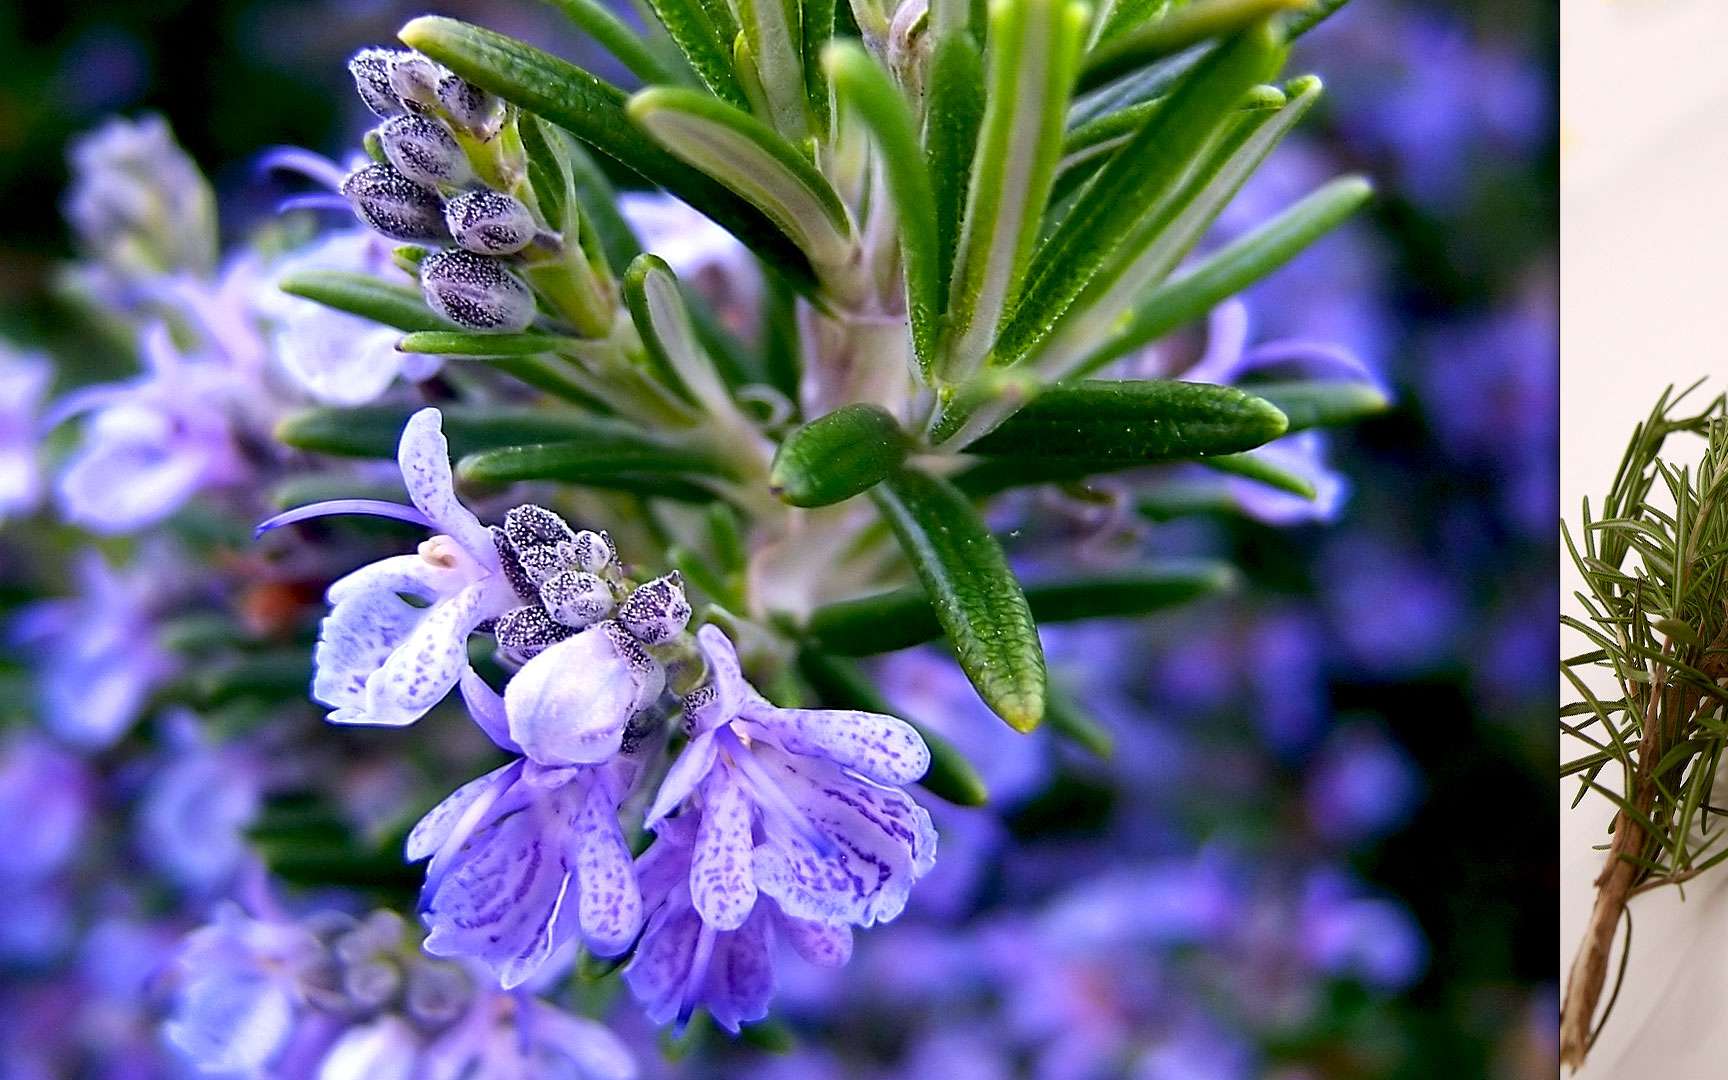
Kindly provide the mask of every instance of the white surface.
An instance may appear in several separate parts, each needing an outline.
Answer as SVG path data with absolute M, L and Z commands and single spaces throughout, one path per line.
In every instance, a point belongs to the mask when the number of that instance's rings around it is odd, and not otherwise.
M 1728 67 L 1719 59 L 1728 35 L 1728 5 L 1714 0 L 1568 0 L 1562 7 L 1562 513 L 1572 522 L 1585 494 L 1599 501 L 1635 424 L 1664 385 L 1710 376 L 1712 390 L 1728 388 L 1728 104 Z M 1633 901 L 1634 945 L 1628 976 L 1615 1012 L 1580 1076 L 1589 1080 L 1701 1080 L 1728 1076 L 1728 871 L 1727 867 L 1687 889 L 1685 902 L 1672 888 Z M 1590 847 L 1603 840 L 1612 809 L 1601 797 L 1568 811 L 1572 787 L 1562 792 L 1560 972 L 1568 970 L 1593 899 L 1592 882 L 1603 860 Z M 1576 614 L 1577 574 L 1562 565 L 1564 606 Z

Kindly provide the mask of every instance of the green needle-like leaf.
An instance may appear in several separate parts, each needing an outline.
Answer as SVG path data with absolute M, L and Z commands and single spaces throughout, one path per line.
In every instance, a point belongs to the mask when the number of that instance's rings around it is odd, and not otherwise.
M 939 297 L 950 295 L 953 266 L 984 106 L 984 73 L 982 55 L 971 34 L 961 31 L 942 37 L 934 49 L 928 81 L 924 140 L 928 172 L 932 182 L 936 219 Z M 959 0 L 950 7 L 960 6 L 965 0 Z
M 989 434 L 965 448 L 969 453 L 1034 459 L 1073 458 L 1096 462 L 1118 460 L 1149 462 L 1188 459 L 1246 451 L 1279 437 L 1289 429 L 1286 417 L 1272 404 L 1233 387 L 1165 380 L 1137 381 L 1098 380 L 1052 387 Z
M 1019 362 L 1041 341 L 1141 220 L 1157 212 L 1179 193 L 1196 156 L 1235 115 L 1235 105 L 1250 88 L 1273 74 L 1283 51 L 1271 28 L 1262 26 L 1235 38 L 1197 64 L 1129 143 L 1116 152 L 1035 256 L 1020 302 L 1005 323 L 994 348 L 993 362 L 1006 365 Z
M 702 81 L 716 97 L 739 108 L 748 108 L 748 103 L 733 67 L 732 43 L 737 33 L 736 26 L 728 23 L 715 25 L 708 8 L 697 0 L 648 0 L 656 16 Z M 672 81 L 649 79 L 648 83 L 664 83 Z
M 915 351 L 922 369 L 928 372 L 934 352 L 937 323 L 942 308 L 935 201 L 914 121 L 902 95 L 875 60 L 855 43 L 834 43 L 823 55 L 823 64 L 841 102 L 855 110 L 873 132 L 879 146 L 898 222 L 906 289 L 906 298 Z
M 1115 36 L 1089 55 L 1079 82 L 1082 90 L 1091 89 L 1208 40 L 1233 35 L 1278 13 L 1304 6 L 1305 0 L 1196 0 L 1163 18 Z
M 552 480 L 603 487 L 621 486 L 626 490 L 635 490 L 644 476 L 729 478 L 725 463 L 715 455 L 699 449 L 662 442 L 645 437 L 634 429 L 622 426 L 606 439 L 586 438 L 580 441 L 543 442 L 499 447 L 469 454 L 458 460 L 457 473 L 464 480 L 494 484 L 533 480 Z
M 660 62 L 643 40 L 606 5 L 595 0 L 547 0 L 591 36 L 645 83 L 676 84 L 689 78 Z
M 834 273 L 846 266 L 853 252 L 852 230 L 845 207 L 824 177 L 791 144 L 752 116 L 706 95 L 680 89 L 654 88 L 638 93 L 628 104 L 629 116 L 660 145 L 741 195 L 769 218 L 810 260 L 819 272 Z
M 1274 463 L 1263 456 L 1250 453 L 1214 456 L 1204 459 L 1202 463 L 1214 470 L 1256 481 L 1293 495 L 1311 500 L 1317 497 L 1318 492 L 1311 480 Z
M 1255 230 L 1202 259 L 1194 268 L 1156 289 L 1135 305 L 1135 313 L 1127 326 L 1077 367 L 1081 373 L 1092 371 L 1134 351 L 1210 311 L 1219 302 L 1247 288 L 1284 265 L 1324 235 L 1344 222 L 1372 196 L 1372 187 L 1366 179 L 1351 176 L 1332 181 Z
M 775 494 L 785 502 L 798 507 L 819 507 L 833 504 L 870 490 L 901 466 L 911 445 L 892 416 L 876 405 L 855 402 L 815 420 L 789 433 L 776 453 L 770 473 L 770 484 Z
M 798 656 L 799 672 L 826 707 L 862 710 L 887 715 L 898 714 L 857 666 L 844 659 L 823 654 L 813 649 L 803 649 Z M 919 785 L 941 798 L 961 806 L 982 806 L 988 801 L 987 787 L 976 769 L 952 743 L 908 717 L 907 722 L 917 730 L 930 751 L 931 765 Z
M 1034 584 L 1024 590 L 1031 612 L 1040 624 L 1103 618 L 1134 618 L 1188 603 L 1233 588 L 1237 574 L 1228 564 L 1207 562 L 1170 562 L 1118 574 Z M 818 647 L 837 656 L 866 656 L 907 648 L 939 638 L 943 632 L 928 595 L 920 588 L 907 588 L 825 606 L 812 613 L 805 630 Z
M 1053 688 L 1047 699 L 1046 724 L 1053 732 L 1099 758 L 1107 760 L 1113 756 L 1115 745 L 1114 736 L 1074 698 Z
M 960 664 L 987 705 L 1015 729 L 1028 732 L 1037 726 L 1044 712 L 1045 662 L 1032 614 L 1002 550 L 970 503 L 946 481 L 907 469 L 872 490 L 872 495 L 921 581 L 936 618 L 953 647 Z
M 1390 406 L 1390 400 L 1380 388 L 1364 381 L 1332 380 L 1257 382 L 1245 385 L 1244 389 L 1273 404 L 1288 418 L 1290 431 L 1350 424 L 1383 412 Z
M 804 71 L 804 41 L 800 0 L 736 0 L 734 5 L 774 129 L 787 140 L 800 141 L 809 135 L 808 91 Z
M 828 136 L 832 119 L 828 79 L 821 60 L 822 54 L 834 36 L 837 0 L 803 0 L 801 25 L 803 62 L 808 103 L 819 140 Z
M 991 14 L 988 86 L 953 272 L 939 370 L 945 380 L 958 383 L 974 372 L 996 336 L 1003 315 L 1016 302 L 1060 156 L 1065 114 L 1086 27 L 1086 8 L 1068 0 L 1006 0 Z
M 408 23 L 399 34 L 404 43 L 445 65 L 460 76 L 561 127 L 692 205 L 729 231 L 796 282 L 804 286 L 814 283 L 805 258 L 757 209 L 723 185 L 684 164 L 646 138 L 624 113 L 625 93 L 580 68 L 520 41 L 451 19 L 425 15 Z
M 397 349 L 406 353 L 482 357 L 519 356 L 549 353 L 572 344 L 581 344 L 575 340 L 554 335 L 531 333 L 509 334 L 488 334 L 459 331 L 419 331 L 407 334 L 397 344 Z
M 449 405 L 443 407 L 443 430 L 455 455 L 526 442 L 591 438 L 610 442 L 630 436 L 640 439 L 631 429 L 598 418 L 534 409 Z M 371 405 L 348 408 L 321 407 L 304 410 L 285 418 L 276 429 L 276 437 L 288 447 L 348 457 L 393 458 L 404 426 L 417 407 L 405 405 Z
M 285 293 L 316 302 L 333 309 L 404 331 L 430 331 L 454 329 L 452 325 L 427 307 L 418 289 L 410 285 L 394 284 L 366 274 L 326 270 L 311 270 L 286 275 L 279 285 Z
M 734 431 L 748 428 L 709 352 L 700 341 L 678 281 L 669 266 L 657 256 L 644 253 L 631 264 L 624 278 L 624 295 L 640 338 L 657 365 L 689 390 L 714 419 L 723 419 Z

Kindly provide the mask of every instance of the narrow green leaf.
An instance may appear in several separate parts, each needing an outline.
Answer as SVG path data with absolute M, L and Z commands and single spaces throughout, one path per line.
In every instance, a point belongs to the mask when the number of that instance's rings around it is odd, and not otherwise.
M 1391 401 L 1381 389 L 1368 382 L 1339 380 L 1331 381 L 1300 381 L 1256 382 L 1244 385 L 1244 389 L 1273 404 L 1288 418 L 1290 431 L 1350 424 L 1385 411 Z
M 464 78 L 556 124 L 692 205 L 729 231 L 801 286 L 813 284 L 806 259 L 757 209 L 719 183 L 678 161 L 643 135 L 624 113 L 625 93 L 576 66 L 519 41 L 451 19 L 427 15 L 409 22 L 399 34 L 404 43 L 436 60 Z
M 773 492 L 788 504 L 805 508 L 831 505 L 867 491 L 898 469 L 909 451 L 911 444 L 893 417 L 878 406 L 858 402 L 841 408 L 789 432 L 776 454 L 769 477 Z
M 748 108 L 748 103 L 733 67 L 732 44 L 738 29 L 729 22 L 716 25 L 708 7 L 696 0 L 648 0 L 658 20 L 678 47 L 700 79 L 715 96 L 739 108 Z M 648 83 L 664 83 L 672 81 L 648 79 Z
M 1292 41 L 1305 34 L 1344 7 L 1350 0 L 1308 0 L 1306 6 L 1294 14 L 1286 23 L 1285 30 L 1287 38 Z
M 452 329 L 452 325 L 427 307 L 418 288 L 387 282 L 366 274 L 327 270 L 310 270 L 289 274 L 282 279 L 280 286 L 286 293 L 322 304 L 327 307 L 404 331 L 431 331 Z
M 1237 294 L 1289 262 L 1295 256 L 1350 217 L 1372 195 L 1372 186 L 1365 178 L 1350 176 L 1332 181 L 1258 228 L 1204 258 L 1192 269 L 1156 289 L 1135 305 L 1135 313 L 1126 327 L 1076 368 L 1081 373 L 1094 371 L 1205 314 L 1224 299 Z
M 642 39 L 607 6 L 595 0 L 547 0 L 581 29 L 592 37 L 645 83 L 675 84 L 684 81 L 686 76 L 662 63 Z
M 653 88 L 636 94 L 628 104 L 629 114 L 644 131 L 673 154 L 729 187 L 760 210 L 823 272 L 832 274 L 846 266 L 853 252 L 852 232 L 846 209 L 825 178 L 796 149 L 760 121 L 713 98 L 690 91 L 670 88 Z
M 825 140 L 829 136 L 832 120 L 828 79 L 821 61 L 822 53 L 834 36 L 835 17 L 837 0 L 803 0 L 802 23 L 802 54 L 808 103 L 818 139 Z
M 946 481 L 910 470 L 901 472 L 870 492 L 919 578 L 962 667 L 986 704 L 1016 730 L 1031 731 L 1043 716 L 1045 685 L 1044 657 L 1030 609 L 1001 548 L 969 502 Z
M 959 382 L 975 371 L 996 336 L 1002 317 L 1017 299 L 1059 159 L 1065 111 L 1076 72 L 1085 28 L 1086 8 L 1069 0 L 1008 0 L 991 12 L 987 93 L 952 276 L 939 372 L 946 381 Z
M 417 331 L 406 335 L 396 344 L 399 351 L 418 354 L 487 357 L 536 355 L 552 352 L 575 343 L 573 339 L 540 333 L 486 334 L 461 331 Z
M 804 67 L 804 40 L 799 0 L 736 0 L 735 9 L 767 103 L 773 129 L 786 139 L 798 142 L 810 135 L 810 117 Z
M 1037 348 L 1036 365 L 1045 378 L 1067 377 L 1110 334 L 1136 299 L 1163 281 L 1199 242 L 1222 211 L 1280 141 L 1312 107 L 1322 92 L 1318 78 L 1292 80 L 1293 100 L 1272 87 L 1261 87 L 1249 97 L 1271 101 L 1272 107 L 1235 115 L 1177 196 L 1141 221 L 1130 236 L 1120 243 Z
M 1040 624 L 1104 618 L 1135 618 L 1188 603 L 1232 589 L 1238 580 L 1234 569 L 1225 563 L 1171 561 L 1116 574 L 1029 585 L 1024 592 L 1032 614 Z M 824 606 L 812 614 L 805 628 L 812 641 L 823 651 L 844 656 L 865 656 L 904 649 L 939 638 L 943 632 L 928 595 L 921 588 L 906 588 Z
M 1141 220 L 1155 213 L 1178 194 L 1195 158 L 1234 115 L 1236 103 L 1252 86 L 1265 80 L 1276 67 L 1283 50 L 1269 29 L 1262 27 L 1233 39 L 1197 64 L 1128 144 L 1119 149 L 1035 256 L 1019 304 L 1008 317 L 994 348 L 994 363 L 1008 365 L 1020 361 L 1037 345 Z
M 669 266 L 657 256 L 644 253 L 631 264 L 624 278 L 624 297 L 644 346 L 659 367 L 684 386 L 705 408 L 712 418 L 723 418 L 734 427 L 745 423 L 711 356 L 701 342 L 685 302 L 679 282 Z
M 478 451 L 460 458 L 456 472 L 463 480 L 494 484 L 531 480 L 552 480 L 606 487 L 614 480 L 658 476 L 729 477 L 727 466 L 718 456 L 702 450 L 655 440 L 622 426 L 607 439 L 586 438 L 581 441 L 531 443 Z M 624 489 L 634 490 L 635 480 Z
M 1172 0 L 1105 0 L 1097 6 L 1088 43 L 1089 52 L 1125 31 L 1130 30 L 1163 18 L 1172 5 Z
M 1316 499 L 1318 493 L 1311 480 L 1270 461 L 1263 456 L 1250 453 L 1242 453 L 1209 457 L 1202 460 L 1202 464 L 1216 471 L 1256 481 L 1308 500 Z
M 1655 630 L 1682 645 L 1697 648 L 1703 647 L 1703 642 L 1697 631 L 1691 624 L 1676 618 L 1660 618 L 1652 624 Z
M 1236 34 L 1279 13 L 1303 6 L 1306 0 L 1196 0 L 1159 19 L 1113 37 L 1090 54 L 1079 81 L 1081 90 L 1089 90 L 1206 41 Z
M 1097 380 L 1052 387 L 985 437 L 966 447 L 967 453 L 1035 459 L 1066 457 L 1092 461 L 1129 460 L 1144 462 L 1179 460 L 1234 453 L 1258 447 L 1286 433 L 1287 418 L 1274 406 L 1237 388 L 1167 380 L 1133 381 Z
M 562 414 L 536 409 L 449 405 L 442 407 L 443 430 L 455 455 L 526 442 L 591 438 L 601 441 L 621 440 L 633 431 L 615 422 L 568 413 Z M 277 425 L 276 438 L 293 448 L 348 457 L 394 458 L 403 427 L 418 405 L 370 405 L 350 408 L 317 407 L 291 414 Z
M 938 264 L 938 296 L 950 295 L 954 259 L 984 107 L 984 72 L 982 54 L 970 33 L 958 32 L 940 39 L 935 47 L 928 82 L 924 140 L 928 173 L 932 181 L 936 220 Z
M 618 195 L 600 167 L 580 144 L 573 144 L 566 140 L 565 145 L 556 148 L 558 164 L 568 170 L 580 208 L 582 224 L 592 234 L 608 268 L 615 277 L 621 277 L 629 263 L 642 249 L 641 242 L 619 208 Z M 535 127 L 559 130 L 548 121 L 536 117 Z
M 1207 44 L 1162 60 L 1100 88 L 1077 96 L 1068 116 L 1067 123 L 1070 130 L 1101 119 L 1119 111 L 1162 98 L 1202 60 L 1216 50 L 1216 44 Z
M 814 649 L 803 649 L 798 656 L 799 671 L 821 702 L 828 707 L 860 710 L 887 715 L 899 715 L 855 665 L 843 659 L 822 654 Z M 988 801 L 987 787 L 976 769 L 952 743 L 910 718 L 904 718 L 923 737 L 931 757 L 930 768 L 919 782 L 922 787 L 941 798 L 961 806 L 982 806 Z
M 934 196 L 913 119 L 902 95 L 877 62 L 856 43 L 835 43 L 822 55 L 823 64 L 841 102 L 855 110 L 876 137 L 898 221 L 908 309 L 915 351 L 923 371 L 930 370 L 942 301 L 939 289 L 938 242 Z
M 1115 737 L 1074 698 L 1053 688 L 1047 699 L 1046 724 L 1053 732 L 1100 759 L 1108 760 L 1114 755 Z

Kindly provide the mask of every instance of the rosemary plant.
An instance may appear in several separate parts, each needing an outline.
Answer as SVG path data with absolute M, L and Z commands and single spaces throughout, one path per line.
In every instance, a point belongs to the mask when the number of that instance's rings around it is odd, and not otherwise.
M 1728 699 L 1728 401 L 1720 395 L 1695 412 L 1682 409 L 1687 394 L 1668 390 L 1635 433 L 1612 485 L 1595 513 L 1587 499 L 1577 532 L 1562 527 L 1568 551 L 1587 588 L 1575 596 L 1585 617 L 1562 615 L 1562 625 L 1584 642 L 1586 650 L 1561 661 L 1561 672 L 1576 698 L 1560 709 L 1560 730 L 1590 750 L 1562 766 L 1562 780 L 1578 784 L 1574 806 L 1593 791 L 1616 806 L 1591 916 L 1571 970 L 1562 1009 L 1561 1058 L 1574 1068 L 1581 1065 L 1614 1004 L 1613 993 L 1596 1020 L 1617 926 L 1626 923 L 1626 940 L 1619 971 L 1622 978 L 1631 944 L 1630 899 L 1653 888 L 1681 884 L 1728 859 L 1713 789 L 1728 733 L 1722 710 Z M 1672 440 L 1687 435 L 1703 441 L 1702 460 L 1695 466 L 1679 464 L 1696 453 L 1678 452 Z

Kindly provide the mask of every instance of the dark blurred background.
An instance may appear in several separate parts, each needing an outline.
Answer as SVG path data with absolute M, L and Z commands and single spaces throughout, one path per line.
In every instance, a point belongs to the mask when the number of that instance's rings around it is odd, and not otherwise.
M 1330 86 L 1324 107 L 1231 212 L 1252 221 L 1342 170 L 1369 174 L 1382 192 L 1368 214 L 1253 292 L 1256 337 L 1297 336 L 1343 341 L 1377 368 L 1399 397 L 1395 411 L 1335 440 L 1330 461 L 1350 490 L 1337 521 L 1274 528 L 1241 517 L 1149 524 L 1154 545 L 1233 551 L 1255 585 L 1239 599 L 1160 624 L 1149 633 L 1146 708 L 1174 737 L 1204 748 L 1205 783 L 1174 781 L 1156 801 L 1168 825 L 1194 842 L 1231 834 L 1279 845 L 1293 801 L 1314 797 L 1317 740 L 1291 737 L 1279 723 L 1366 732 L 1414 769 L 1404 807 L 1381 829 L 1337 845 L 1350 869 L 1409 908 L 1426 941 L 1424 974 L 1392 1004 L 1340 999 L 1331 1013 L 1342 1039 L 1388 1039 L 1398 1047 L 1365 1071 L 1438 1076 L 1549 1075 L 1554 975 L 1551 929 L 1557 894 L 1552 801 L 1557 399 L 1556 5 L 1526 0 L 1454 4 L 1358 0 L 1299 45 L 1292 71 L 1318 70 Z M 66 183 L 65 142 L 111 113 L 161 112 L 217 185 L 229 241 L 266 216 L 272 196 L 250 165 L 263 148 L 288 143 L 340 155 L 366 126 L 341 60 L 362 45 L 384 42 L 422 5 L 393 2 L 83 0 L 0 7 L 0 298 L 0 330 L 26 343 L 61 335 L 53 269 L 72 254 L 57 207 Z M 612 77 L 619 71 L 549 7 L 524 0 L 478 0 L 435 8 L 542 44 Z M 1031 806 L 1012 824 L 1036 835 L 1040 812 L 1059 817 L 1075 808 Z M 1335 777 L 1342 799 L 1399 785 Z

